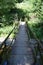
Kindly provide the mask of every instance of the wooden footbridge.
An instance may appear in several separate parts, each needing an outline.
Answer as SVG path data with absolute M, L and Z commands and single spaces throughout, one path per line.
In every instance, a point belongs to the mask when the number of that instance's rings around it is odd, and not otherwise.
M 39 40 L 38 40 L 30 29 L 30 28 L 28 28 L 28 25 L 26 26 L 25 22 L 21 22 L 21 23 L 18 28 L 19 28 L 19 32 L 17 33 L 13 33 L 16 34 L 16 37 L 12 39 L 12 40 L 9 46 L 6 45 L 6 41 L 12 32 L 15 28 L 13 28 L 13 29 L 4 41 L 1 45 L 0 48 L 0 65 L 43 65 L 43 61 L 42 63 L 43 58 L 42 51 L 39 51 L 43 49 L 43 48 Z M 31 39 L 30 40 L 30 36 L 29 32 L 30 31 L 32 34 L 33 35 L 35 40 L 37 41 L 35 42 L 36 41 L 30 41 Z M 28 31 L 28 29 L 30 30 Z M 38 48 L 38 52 L 37 50 Z M 27 27 L 27 28 L 26 29 L 26 27 Z M 28 35 L 29 35 L 29 36 L 28 37 Z M 32 42 L 33 42 L 33 43 L 32 44 Z M 38 44 L 37 45 L 37 43 L 38 43 Z M 40 63 L 39 64 L 39 62 L 40 62 Z

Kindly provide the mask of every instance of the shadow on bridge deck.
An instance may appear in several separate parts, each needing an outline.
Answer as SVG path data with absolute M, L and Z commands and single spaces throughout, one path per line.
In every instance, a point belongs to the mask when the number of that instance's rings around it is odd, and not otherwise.
M 25 26 L 25 22 L 21 22 L 20 27 L 20 29 L 16 39 L 15 43 L 12 48 L 11 56 L 9 60 L 9 65 L 32 65 L 34 61 L 33 60 L 32 50 L 31 49 L 29 45 L 30 45 L 27 34 Z

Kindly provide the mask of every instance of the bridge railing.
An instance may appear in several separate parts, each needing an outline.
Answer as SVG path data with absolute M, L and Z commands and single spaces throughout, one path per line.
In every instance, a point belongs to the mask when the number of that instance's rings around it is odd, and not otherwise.
M 37 42 L 34 47 L 35 48 L 32 48 L 34 60 L 34 64 L 35 64 L 39 61 L 41 64 L 42 65 L 43 65 L 43 45 L 37 37 L 36 35 L 28 24 L 26 21 L 27 27 L 27 31 L 28 33 L 29 31 L 28 36 L 31 32 L 30 39 L 32 35 L 33 37 Z
M 15 32 L 16 28 L 18 30 L 19 30 L 19 24 L 20 23 L 16 24 L 15 25 L 11 31 L 10 31 L 8 35 L 2 43 L 1 42 L 0 49 L 0 64 L 2 65 L 6 60 L 7 62 L 10 54 L 11 47 L 14 39 L 16 40 L 16 36 L 18 32 Z M 8 44 L 7 46 L 6 42 L 12 33 L 15 33 L 14 34 L 15 36 L 12 40 L 9 46 Z M 17 26 L 18 27 L 16 27 L 16 26 Z M 14 32 L 13 32 L 13 31 L 14 31 Z

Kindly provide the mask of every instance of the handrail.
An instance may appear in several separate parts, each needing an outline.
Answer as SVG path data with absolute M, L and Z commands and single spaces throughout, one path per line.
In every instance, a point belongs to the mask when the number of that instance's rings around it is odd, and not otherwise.
M 3 42 L 1 44 L 1 48 L 3 44 L 5 44 L 6 41 L 13 31 L 15 27 L 10 31 L 10 32 Z
M 8 50 L 10 50 L 10 46 L 7 47 L 6 44 L 6 42 L 9 37 L 15 28 L 15 26 L 10 32 L 2 43 L 0 47 L 0 56 L 2 60 L 1 61 L 0 64 L 2 64 L 3 59 L 2 59 L 3 53 L 7 54 Z M 11 44 L 13 41 L 12 39 Z
M 34 36 L 34 37 L 38 43 L 41 47 L 42 48 L 43 48 L 41 43 L 39 39 L 38 39 L 36 35 L 32 30 L 30 27 L 29 27 L 31 31 Z
M 28 28 L 31 32 L 38 43 L 41 47 L 42 48 L 43 48 L 41 43 L 39 39 L 37 37 L 35 33 L 36 32 L 33 32 L 31 28 L 30 29 L 30 25 L 29 27 L 27 23 Z
M 41 52 L 41 48 L 40 50 L 41 47 L 43 50 L 43 46 L 40 41 L 37 37 L 35 33 L 33 32 L 31 28 L 28 24 L 26 21 L 27 27 L 34 37 L 36 39 L 39 52 L 40 52 L 40 57 L 42 61 L 41 62 L 43 65 L 43 60 Z
M 12 33 L 15 28 L 16 31 L 15 25 L 13 28 L 9 33 L 5 39 L 2 43 L 0 47 L 0 57 L 2 57 L 3 53 L 7 54 L 7 56 L 12 45 L 12 44 L 14 37 L 12 40 L 9 46 L 6 45 L 6 42 L 9 37 Z M 19 24 L 18 23 L 18 27 L 17 30 L 19 28 Z M 15 31 L 14 34 L 17 34 Z M 16 36 L 15 39 L 16 41 Z M 6 57 L 6 59 L 7 59 L 7 58 Z M 1 63 L 2 63 L 2 62 L 1 61 Z
M 15 26 L 14 26 L 5 39 L 1 44 L 1 46 L 0 49 L 4 43 L 5 44 L 6 41 L 9 37 L 15 28 Z M 19 28 L 19 24 L 18 22 L 18 26 Z M 16 34 L 18 33 L 13 32 Z

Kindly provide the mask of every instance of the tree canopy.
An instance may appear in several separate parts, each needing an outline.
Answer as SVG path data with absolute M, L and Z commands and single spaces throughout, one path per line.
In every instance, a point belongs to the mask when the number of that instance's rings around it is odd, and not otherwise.
M 33 14 L 36 14 L 34 16 L 37 17 L 38 19 L 40 19 L 41 22 L 43 20 L 43 0 L 7 0 L 7 1 L 6 0 L 0 0 L 0 22 L 8 22 L 9 21 L 9 23 L 12 17 L 11 9 L 14 9 L 15 10 L 15 7 L 16 7 L 16 9 L 21 9 L 19 10 L 20 13 L 21 13 L 21 15 L 23 15 L 24 16 L 21 11 L 23 11 L 25 13 L 25 16 L 28 18 L 30 17 L 30 15 L 33 13 Z M 17 11 L 18 12 L 18 10 Z M 20 10 L 22 10 L 20 11 Z M 15 17 L 13 16 L 13 17 Z

